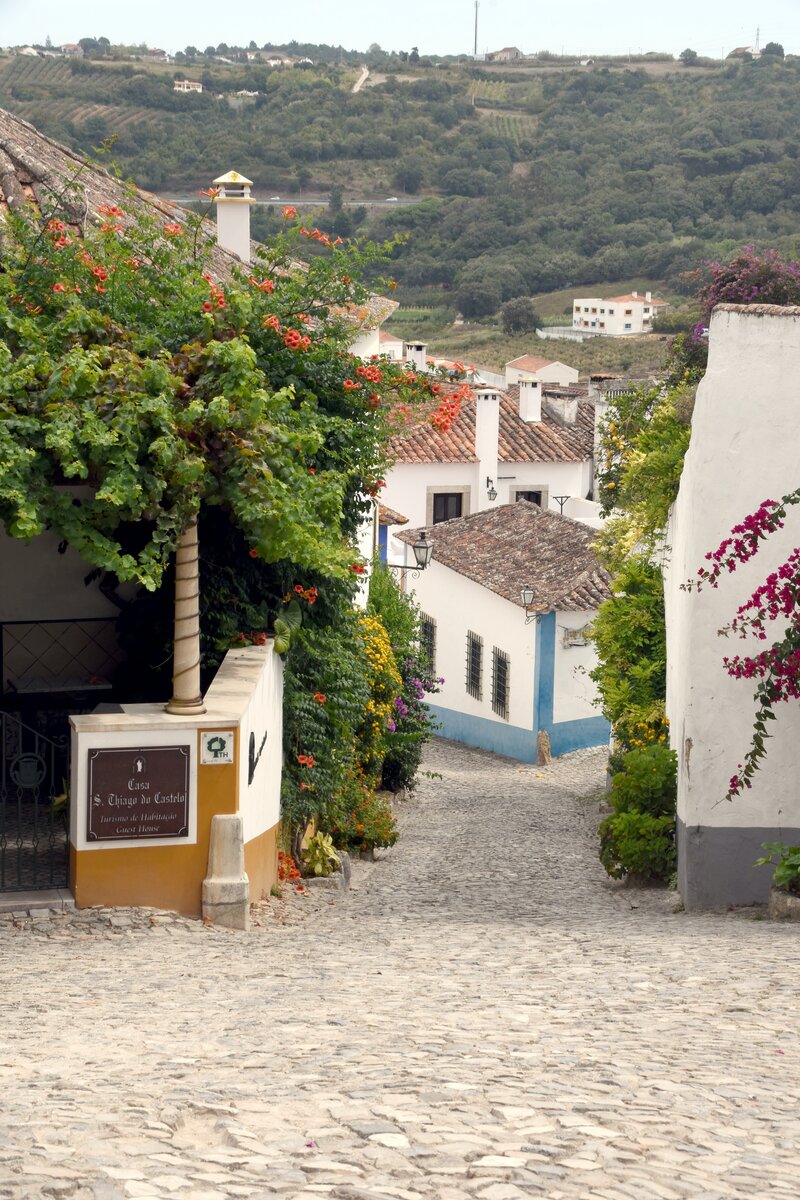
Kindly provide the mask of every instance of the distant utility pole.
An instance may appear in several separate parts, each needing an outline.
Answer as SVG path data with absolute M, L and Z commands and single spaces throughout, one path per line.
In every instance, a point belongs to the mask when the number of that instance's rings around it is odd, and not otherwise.
M 757 29 L 755 43 L 755 49 L 758 50 L 760 41 L 760 25 Z
M 479 0 L 475 0 L 474 9 L 475 9 L 474 24 L 474 59 L 477 60 L 478 52 L 478 20 Z

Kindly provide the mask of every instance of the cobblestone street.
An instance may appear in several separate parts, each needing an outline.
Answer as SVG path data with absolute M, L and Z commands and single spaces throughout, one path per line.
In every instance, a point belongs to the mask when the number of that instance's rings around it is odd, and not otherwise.
M 0 920 L 0 976 L 2 980 L 0 1198 L 73 1197 L 83 1200 L 175 1197 L 179 1200 L 307 1196 L 513 1200 L 528 1197 L 646 1200 L 797 1197 L 800 1192 L 800 979 L 797 969 L 800 927 L 761 921 L 762 913 L 685 914 L 666 891 L 623 889 L 608 882 L 597 859 L 595 830 L 605 762 L 600 751 L 582 752 L 539 769 L 440 742 L 427 755 L 431 777 L 399 809 L 402 840 L 374 864 L 357 865 L 350 893 L 317 893 L 243 935 L 157 915 L 93 913 Z

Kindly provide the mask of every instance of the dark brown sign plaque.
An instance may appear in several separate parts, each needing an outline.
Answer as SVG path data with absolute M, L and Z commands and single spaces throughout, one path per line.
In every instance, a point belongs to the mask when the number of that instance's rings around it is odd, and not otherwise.
M 188 745 L 132 748 L 90 749 L 88 753 L 88 798 L 87 841 L 162 838 L 187 838 L 189 831 L 189 783 L 190 749 Z

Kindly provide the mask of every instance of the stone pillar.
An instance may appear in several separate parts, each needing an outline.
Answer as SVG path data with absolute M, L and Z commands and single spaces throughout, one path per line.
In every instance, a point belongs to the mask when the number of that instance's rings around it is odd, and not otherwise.
M 198 528 L 196 518 L 183 533 L 176 554 L 173 678 L 173 697 L 166 706 L 167 712 L 177 715 L 201 714 L 205 712 L 200 684 L 199 566 Z
M 208 874 L 202 885 L 202 917 L 231 929 L 247 930 L 249 926 L 249 880 L 244 868 L 244 848 L 243 817 L 237 814 L 217 814 L 212 817 L 210 838 Z

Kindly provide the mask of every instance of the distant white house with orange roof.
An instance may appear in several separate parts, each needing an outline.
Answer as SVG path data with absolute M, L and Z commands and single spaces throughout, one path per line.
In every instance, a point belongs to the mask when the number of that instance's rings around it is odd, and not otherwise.
M 654 297 L 649 290 L 642 295 L 633 290 L 630 294 L 608 298 L 574 298 L 572 329 L 607 336 L 628 336 L 651 332 L 653 318 L 666 310 L 668 303 L 662 299 Z
M 525 354 L 506 363 L 505 370 L 506 387 L 519 383 L 520 379 L 535 379 L 542 383 L 548 383 L 569 386 L 578 382 L 579 373 L 577 369 L 557 360 L 550 360 L 544 357 L 530 354 Z

